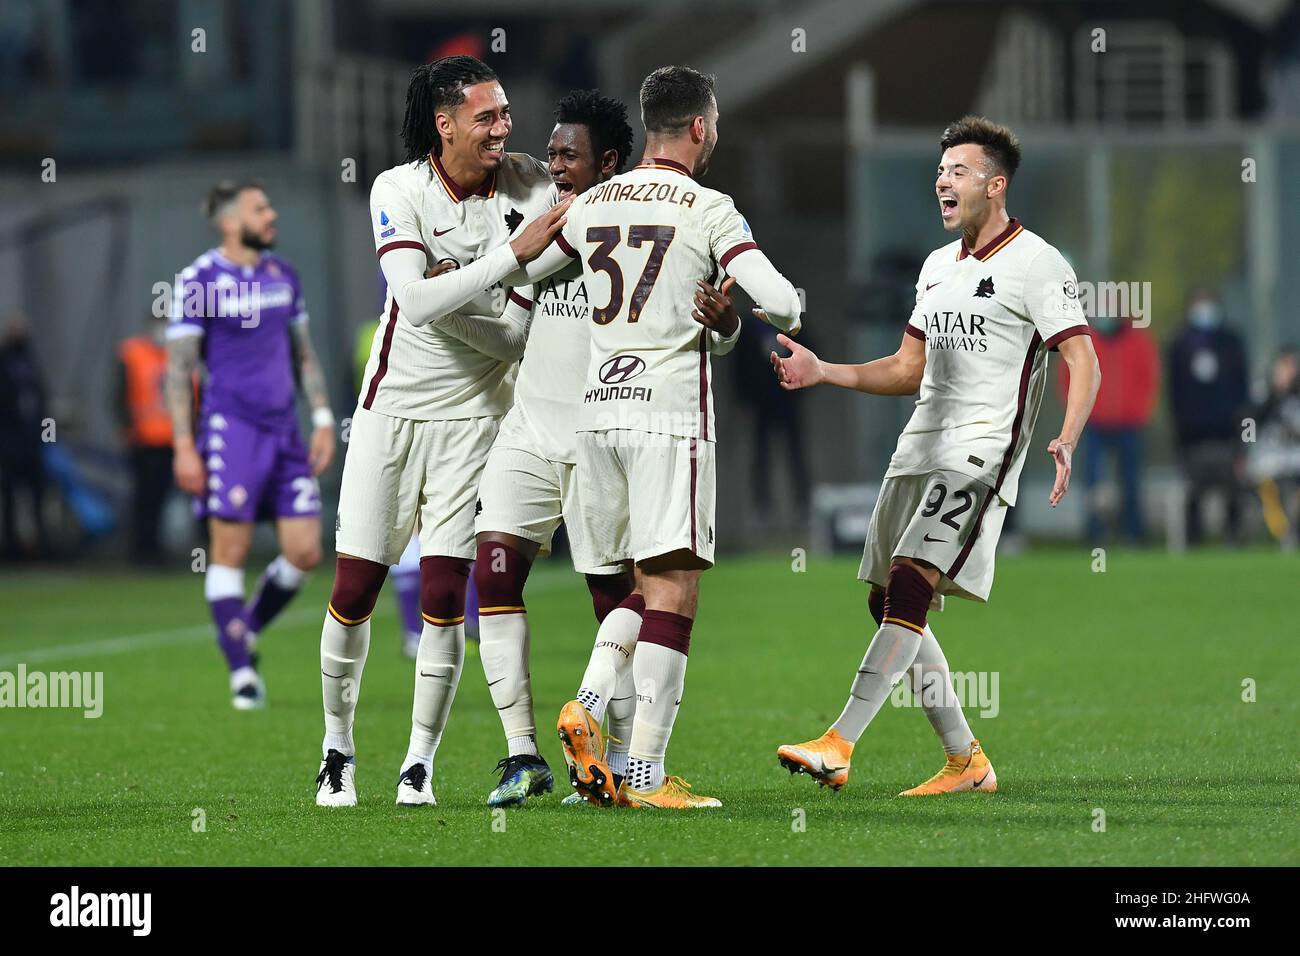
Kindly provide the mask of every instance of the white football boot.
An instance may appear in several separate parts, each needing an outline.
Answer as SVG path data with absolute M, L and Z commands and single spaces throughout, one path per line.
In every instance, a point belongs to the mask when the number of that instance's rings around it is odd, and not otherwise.
M 242 667 L 231 673 L 230 686 L 232 697 L 232 705 L 236 710 L 246 711 L 264 708 L 266 704 L 266 691 L 264 682 L 254 667 Z
M 416 761 L 400 773 L 396 799 L 396 805 L 405 806 L 436 805 L 429 768 L 423 763 Z
M 316 805 L 327 807 L 352 806 L 357 805 L 357 798 L 354 777 L 355 771 L 355 757 L 346 755 L 337 750 L 331 749 L 321 763 L 319 774 L 316 780 Z

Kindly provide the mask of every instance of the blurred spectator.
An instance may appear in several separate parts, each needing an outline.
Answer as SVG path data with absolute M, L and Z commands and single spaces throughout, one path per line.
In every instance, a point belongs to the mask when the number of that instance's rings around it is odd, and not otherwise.
M 1134 328 L 1129 319 L 1102 317 L 1094 321 L 1094 343 L 1102 374 L 1102 384 L 1081 441 L 1082 463 L 1088 513 L 1087 530 L 1089 543 L 1102 544 L 1107 534 L 1099 489 L 1108 457 L 1114 457 L 1119 471 L 1121 501 L 1120 512 L 1122 533 L 1133 542 L 1145 540 L 1140 481 L 1144 458 L 1142 434 L 1153 413 L 1160 376 L 1158 351 L 1151 336 L 1144 329 Z M 1058 383 L 1063 402 L 1069 390 L 1069 370 L 1062 362 Z
M 160 563 L 163 559 L 159 539 L 159 531 L 164 507 L 172 486 L 172 428 L 163 389 L 166 366 L 165 320 L 150 315 L 146 333 L 124 340 L 118 348 L 117 402 L 120 422 L 128 448 L 133 481 L 130 559 L 139 564 Z
M 9 316 L 0 332 L 0 520 L 3 524 L 3 540 L 0 546 L 4 558 L 18 558 L 26 552 L 40 556 L 47 552 L 47 538 L 44 519 L 45 476 L 42 434 L 46 417 L 46 390 L 31 347 L 29 322 L 25 314 L 16 311 Z M 21 546 L 18 530 L 17 497 L 20 491 L 26 491 L 36 539 L 25 549 Z
M 1191 294 L 1185 327 L 1172 343 L 1168 353 L 1169 384 L 1176 441 L 1187 487 L 1186 510 L 1187 543 L 1194 546 L 1202 540 L 1201 510 L 1206 493 L 1217 490 L 1226 495 L 1228 539 L 1234 543 L 1241 542 L 1241 512 L 1237 470 L 1241 457 L 1240 415 L 1248 399 L 1246 355 L 1240 337 L 1224 327 L 1223 305 L 1215 292 L 1203 288 Z
M 737 387 L 742 401 L 754 416 L 753 472 L 755 484 L 755 514 L 760 525 L 770 525 L 773 514 L 772 480 L 773 474 L 773 444 L 778 435 L 784 437 L 785 447 L 782 457 L 789 470 L 791 494 L 797 510 L 796 518 L 802 523 L 807 521 L 809 505 L 807 495 L 811 492 L 801 424 L 804 393 L 800 392 L 785 392 L 780 387 L 770 365 L 770 353 L 778 348 L 776 338 L 778 330 L 764 322 L 744 321 L 736 349 Z M 801 334 L 799 342 L 810 347 L 806 334 Z
M 1300 520 L 1300 351 L 1285 348 L 1275 359 L 1271 371 L 1268 394 L 1251 413 L 1256 425 L 1256 441 L 1250 445 L 1249 473 L 1257 485 L 1269 531 L 1288 550 L 1297 546 L 1297 524 Z

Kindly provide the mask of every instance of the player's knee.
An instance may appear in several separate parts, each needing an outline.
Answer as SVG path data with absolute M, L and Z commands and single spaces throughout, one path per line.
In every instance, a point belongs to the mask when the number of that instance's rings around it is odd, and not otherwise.
M 388 570 L 386 565 L 360 558 L 339 556 L 336 562 L 336 572 L 329 605 L 330 613 L 343 624 L 350 626 L 366 621 L 372 613 Z
M 512 546 L 499 541 L 483 541 L 478 544 L 473 571 L 481 613 L 517 611 L 524 607 L 523 591 L 530 568 L 530 561 Z
M 443 556 L 426 556 L 420 560 L 421 583 L 420 590 L 421 609 L 426 622 L 440 627 L 463 623 L 469 570 L 469 562 L 462 559 Z
M 897 624 L 922 633 L 926 625 L 926 617 L 934 590 L 924 574 L 913 565 L 896 562 L 891 566 L 885 590 L 881 623 Z
M 288 548 L 282 550 L 285 559 L 297 569 L 302 572 L 311 571 L 319 565 L 322 559 L 322 551 L 318 543 Z
M 870 589 L 868 600 L 868 606 L 871 614 L 878 626 L 882 623 L 884 615 L 885 597 L 885 590 L 877 585 L 873 584 Z
M 610 575 L 589 574 L 585 575 L 588 588 L 593 600 L 593 607 L 598 623 L 602 623 L 611 611 L 618 607 L 623 606 L 625 601 L 634 596 L 641 597 L 633 594 L 633 583 L 630 575 L 624 572 Z M 644 598 L 640 598 L 640 607 L 635 613 L 641 614 L 644 610 Z

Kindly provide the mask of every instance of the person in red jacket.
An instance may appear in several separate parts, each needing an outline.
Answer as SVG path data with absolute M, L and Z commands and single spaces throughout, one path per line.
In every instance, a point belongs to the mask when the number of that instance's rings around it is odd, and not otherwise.
M 1100 543 L 1106 535 L 1105 521 L 1096 499 L 1095 489 L 1102 480 L 1107 456 L 1114 455 L 1118 465 L 1122 499 L 1120 515 L 1123 533 L 1136 543 L 1146 538 L 1139 483 L 1143 459 L 1142 434 L 1152 415 L 1159 386 L 1160 368 L 1157 347 L 1145 329 L 1135 328 L 1128 319 L 1098 318 L 1092 323 L 1095 330 L 1094 344 L 1102 374 L 1102 382 L 1092 414 L 1082 437 L 1082 453 L 1088 513 L 1087 532 L 1090 543 Z M 1069 369 L 1062 364 L 1058 381 L 1063 401 L 1069 386 Z

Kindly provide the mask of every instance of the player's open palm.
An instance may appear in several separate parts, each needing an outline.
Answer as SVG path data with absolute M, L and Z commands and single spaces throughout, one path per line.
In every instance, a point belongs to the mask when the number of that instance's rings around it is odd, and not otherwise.
M 173 462 L 174 477 L 177 485 L 182 491 L 192 495 L 205 495 L 207 478 L 204 464 L 195 447 L 186 447 L 176 451 Z
M 566 222 L 566 214 L 573 199 L 570 195 L 534 219 L 510 243 L 518 261 L 522 264 L 536 258 L 550 243 Z
M 815 353 L 799 344 L 784 334 L 777 334 L 778 343 L 791 351 L 791 355 L 783 358 L 774 350 L 770 355 L 772 365 L 781 387 L 786 390 L 795 390 L 814 386 L 825 380 L 825 370 Z
M 1049 442 L 1048 451 L 1055 461 L 1056 473 L 1054 485 L 1049 498 L 1050 505 L 1054 508 L 1063 498 L 1068 490 L 1072 469 L 1072 443 L 1062 441 L 1059 437 Z

